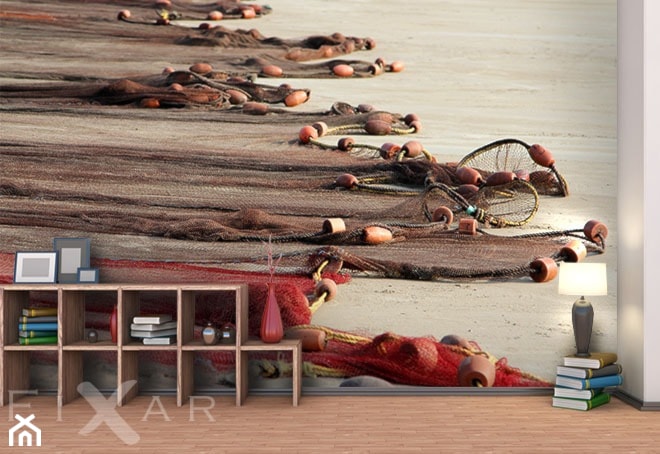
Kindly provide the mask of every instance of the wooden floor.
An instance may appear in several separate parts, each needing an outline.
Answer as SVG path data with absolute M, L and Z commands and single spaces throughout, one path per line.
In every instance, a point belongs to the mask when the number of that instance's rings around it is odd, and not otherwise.
M 126 407 L 104 409 L 105 420 L 90 435 L 80 435 L 81 430 L 95 418 L 98 402 L 91 405 L 82 397 L 63 407 L 58 415 L 55 397 L 29 396 L 15 402 L 13 412 L 25 417 L 35 414 L 34 422 L 42 431 L 42 451 L 52 453 L 180 453 L 234 452 L 241 453 L 304 453 L 347 452 L 369 453 L 448 452 L 567 452 L 660 453 L 660 412 L 640 411 L 617 398 L 605 406 L 586 412 L 553 408 L 547 396 L 490 396 L 303 396 L 299 407 L 291 407 L 291 396 L 250 396 L 243 407 L 236 407 L 234 397 L 200 398 L 191 405 L 176 407 L 176 397 L 139 396 Z M 7 405 L 0 430 L 6 435 L 15 422 Z M 36 449 L 6 447 L 8 438 L 3 434 L 0 452 L 32 452 Z M 124 421 L 128 430 L 120 430 L 117 420 Z M 126 445 L 122 440 L 137 441 Z

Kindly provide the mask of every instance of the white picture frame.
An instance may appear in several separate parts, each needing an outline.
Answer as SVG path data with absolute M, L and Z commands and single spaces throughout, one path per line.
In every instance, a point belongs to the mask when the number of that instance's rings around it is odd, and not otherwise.
M 15 256 L 14 279 L 14 283 L 19 284 L 28 284 L 55 283 L 57 275 L 57 252 L 53 251 L 40 252 L 28 251 L 18 251 Z

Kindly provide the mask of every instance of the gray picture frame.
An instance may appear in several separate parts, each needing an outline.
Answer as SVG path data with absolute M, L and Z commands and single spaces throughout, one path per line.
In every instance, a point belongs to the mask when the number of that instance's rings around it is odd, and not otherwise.
M 57 253 L 54 251 L 19 251 L 15 253 L 14 276 L 14 284 L 32 284 L 55 283 L 57 275 Z
M 99 283 L 99 268 L 84 268 L 82 267 L 77 269 L 77 283 Z
M 78 283 L 78 268 L 89 268 L 90 264 L 91 242 L 89 238 L 55 238 L 53 241 L 53 247 L 58 256 L 57 261 L 57 283 Z

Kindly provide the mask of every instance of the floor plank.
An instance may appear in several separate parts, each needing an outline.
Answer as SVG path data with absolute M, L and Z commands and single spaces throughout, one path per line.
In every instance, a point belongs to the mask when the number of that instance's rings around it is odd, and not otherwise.
M 125 407 L 104 409 L 105 420 L 88 435 L 81 435 L 82 429 L 95 418 L 98 402 L 93 405 L 80 398 L 65 406 L 58 412 L 53 396 L 28 396 L 2 409 L 7 412 L 1 428 L 5 434 L 14 424 L 12 411 L 25 417 L 35 413 L 34 423 L 42 430 L 42 447 L 52 452 L 83 453 L 122 453 L 217 452 L 258 453 L 327 452 L 388 453 L 453 452 L 457 451 L 482 452 L 593 452 L 657 453 L 660 449 L 660 412 L 642 412 L 615 397 L 608 405 L 586 412 L 552 408 L 550 396 L 303 396 L 298 407 L 291 406 L 290 396 L 250 396 L 243 407 L 236 407 L 233 396 L 198 397 L 191 404 L 177 408 L 175 397 L 139 396 Z M 0 447 L 0 452 L 17 452 L 17 448 L 8 448 L 5 440 Z M 137 443 L 127 445 L 132 431 Z M 117 421 L 126 424 L 123 431 Z

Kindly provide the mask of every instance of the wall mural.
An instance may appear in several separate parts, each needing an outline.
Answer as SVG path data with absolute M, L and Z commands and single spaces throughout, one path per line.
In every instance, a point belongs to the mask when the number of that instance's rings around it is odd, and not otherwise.
M 262 314 L 269 297 L 277 300 L 285 337 L 304 338 L 305 387 L 552 387 L 555 364 L 573 349 L 569 301 L 563 301 L 552 286 L 562 262 L 605 261 L 614 270 L 616 126 L 616 2 L 556 2 L 550 6 L 504 1 L 496 11 L 491 2 L 461 3 L 428 1 L 428 17 L 413 16 L 383 4 L 388 19 L 403 14 L 398 28 L 358 25 L 369 5 L 357 4 L 341 23 L 309 23 L 283 8 L 228 0 L 212 4 L 162 1 L 80 2 L 55 0 L 33 6 L 3 1 L 2 27 L 19 45 L 6 54 L 0 89 L 3 135 L 0 172 L 0 281 L 13 282 L 16 251 L 47 251 L 55 238 L 91 238 L 91 260 L 85 266 L 87 282 L 200 282 L 245 281 L 250 285 L 249 328 L 251 336 L 260 336 Z M 233 388 L 235 360 L 231 353 L 198 353 L 195 387 L 202 390 Z M 291 365 L 288 357 L 267 353 L 251 356 L 250 369 L 256 388 L 290 388 Z M 176 353 L 144 352 L 140 362 L 143 389 L 175 389 Z M 196 304 L 196 337 L 203 338 L 205 327 L 229 330 L 236 321 L 231 303 L 199 295 Z M 593 343 L 596 350 L 616 346 L 616 289 L 611 289 L 597 313 Z M 86 303 L 85 327 L 109 339 L 113 297 L 99 294 Z M 116 387 L 116 355 L 88 355 L 85 375 L 103 389 Z M 56 389 L 57 354 L 33 354 L 33 384 L 44 389 Z M 140 310 L 176 317 L 176 304 L 147 293 Z M 307 2 L 337 18 L 350 2 Z M 53 306 L 48 296 L 35 295 L 38 305 Z M 383 41 L 387 58 L 377 55 Z

